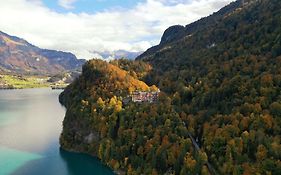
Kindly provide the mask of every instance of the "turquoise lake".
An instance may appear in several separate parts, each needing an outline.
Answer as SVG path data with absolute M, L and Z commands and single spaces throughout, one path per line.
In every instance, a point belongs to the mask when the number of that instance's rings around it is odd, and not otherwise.
M 65 113 L 64 107 L 59 104 L 58 97 L 61 91 L 60 90 L 42 89 L 26 89 L 22 90 L 0 90 L 0 175 L 112 175 L 113 173 L 110 169 L 100 163 L 98 159 L 83 154 L 71 153 L 60 149 L 59 142 L 59 138 L 62 128 L 62 123 Z

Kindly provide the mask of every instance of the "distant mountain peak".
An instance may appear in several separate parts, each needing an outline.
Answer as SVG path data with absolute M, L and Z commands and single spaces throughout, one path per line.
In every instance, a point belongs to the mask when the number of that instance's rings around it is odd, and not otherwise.
M 108 60 L 119 59 L 124 58 L 132 60 L 134 59 L 142 53 L 144 52 L 136 52 L 124 50 L 119 49 L 121 50 L 107 51 L 94 51 L 94 53 L 96 53 L 102 57 L 103 59 Z
M 2 43 L 3 44 L 10 45 L 14 45 L 14 46 L 18 45 L 23 46 L 23 45 L 27 45 L 30 44 L 26 41 L 20 38 L 13 36 L 11 36 L 1 31 L 0 32 L 0 39 Z

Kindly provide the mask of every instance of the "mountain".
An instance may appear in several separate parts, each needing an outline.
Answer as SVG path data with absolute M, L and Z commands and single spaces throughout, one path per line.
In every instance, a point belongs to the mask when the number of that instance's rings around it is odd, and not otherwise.
M 174 45 L 179 44 L 178 42 L 185 42 L 182 40 L 186 40 L 195 34 L 199 32 L 202 33 L 206 32 L 211 29 L 216 28 L 217 25 L 221 24 L 221 23 L 227 16 L 232 15 L 239 12 L 240 11 L 244 8 L 251 5 L 254 1 L 255 2 L 260 0 L 237 0 L 224 7 L 217 12 L 207 17 L 205 17 L 197 21 L 192 23 L 185 26 L 178 25 L 172 26 L 165 30 L 165 31 L 161 39 L 160 44 L 149 49 L 138 57 L 136 58 L 139 59 L 148 59 L 154 55 L 155 54 L 163 51 L 168 50 Z M 208 41 L 203 41 L 207 44 L 212 45 L 211 41 L 206 40 Z
M 118 50 L 114 51 L 108 51 L 100 52 L 96 51 L 95 53 L 96 53 L 103 57 L 103 59 L 109 60 L 118 59 L 124 58 L 127 59 L 133 60 L 141 54 L 143 53 L 141 52 L 132 52 L 124 50 Z
M 87 153 L 98 157 L 104 163 L 121 174 L 241 174 L 270 174 L 277 175 L 281 174 L 281 116 L 281 9 L 281 0 L 238 0 L 223 8 L 212 15 L 186 26 L 173 26 L 166 30 L 159 45 L 149 49 L 134 61 L 124 60 L 117 60 L 106 63 L 93 61 L 83 68 L 82 76 L 65 89 L 60 98 L 61 103 L 66 106 L 67 110 L 63 125 L 63 130 L 60 142 L 63 149 Z M 155 103 L 135 102 L 125 100 L 135 94 L 130 94 L 128 83 L 132 77 L 148 86 L 157 86 L 161 91 Z M 118 72 L 100 70 L 100 68 L 113 66 Z M 123 75 L 119 80 L 117 72 Z
M 0 31 L 0 69 L 4 72 L 16 73 L 27 74 L 55 74 L 70 70 L 79 69 L 86 60 L 80 60 L 76 58 L 76 56 L 70 53 L 59 51 L 43 49 L 37 47 L 20 38 L 13 36 L 7 34 Z

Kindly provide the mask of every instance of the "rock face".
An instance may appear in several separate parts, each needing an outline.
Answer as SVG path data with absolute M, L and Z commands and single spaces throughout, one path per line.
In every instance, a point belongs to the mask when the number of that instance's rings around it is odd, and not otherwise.
M 167 29 L 166 30 L 163 35 L 161 39 L 160 45 L 163 44 L 168 43 L 180 38 L 180 36 L 184 34 L 185 28 L 184 26 L 178 25 L 174 25 L 176 26 L 172 26 Z
M 35 46 L 20 38 L 13 36 L 7 34 L 0 31 L 0 70 L 3 70 L 5 72 L 17 73 L 28 74 L 38 74 L 42 75 L 49 74 L 57 74 L 66 71 L 78 69 L 85 63 L 85 60 L 80 60 L 76 58 L 76 56 L 71 53 L 68 53 L 60 51 L 42 49 Z

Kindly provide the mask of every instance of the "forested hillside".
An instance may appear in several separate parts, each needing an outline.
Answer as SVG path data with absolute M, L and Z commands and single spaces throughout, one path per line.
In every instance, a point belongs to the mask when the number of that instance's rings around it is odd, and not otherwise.
M 166 32 L 165 37 L 170 33 L 173 39 L 162 43 L 158 46 L 148 50 L 135 61 L 118 60 L 109 64 L 101 61 L 91 61 L 84 66 L 83 73 L 80 78 L 65 90 L 61 97 L 61 101 L 68 108 L 64 124 L 64 129 L 61 139 L 62 147 L 66 149 L 85 152 L 98 156 L 101 160 L 115 170 L 120 170 L 129 174 L 162 174 L 166 173 L 177 174 L 208 174 L 207 161 L 211 164 L 217 174 L 281 174 L 281 63 L 281 0 L 249 0 L 242 4 L 240 0 L 224 8 L 229 10 L 218 18 L 216 15 L 208 17 L 208 21 L 216 21 L 212 23 L 202 22 L 193 23 L 192 29 L 187 32 Z M 125 106 L 122 102 L 122 98 L 128 94 L 130 85 L 135 89 L 147 89 L 149 85 L 156 85 L 161 91 L 158 103 L 151 104 L 143 103 L 130 103 Z M 196 139 L 201 148 L 198 153 L 194 148 L 189 133 Z M 185 27 L 176 27 L 179 31 L 192 28 L 190 25 Z M 121 72 L 121 76 L 116 72 L 112 73 L 111 66 Z M 104 65 L 108 71 L 98 70 Z M 132 85 L 127 82 L 137 82 Z M 241 5 L 232 6 L 238 3 Z

